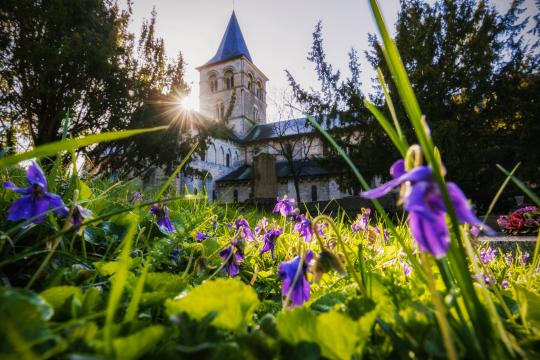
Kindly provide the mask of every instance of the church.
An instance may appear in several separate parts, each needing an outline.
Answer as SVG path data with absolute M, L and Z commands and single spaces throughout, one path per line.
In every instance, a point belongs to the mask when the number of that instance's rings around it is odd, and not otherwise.
M 351 196 L 339 190 L 336 174 L 332 174 L 319 164 L 317 159 L 324 156 L 324 146 L 313 128 L 309 126 L 306 118 L 289 119 L 275 122 L 267 122 L 266 111 L 266 88 L 269 80 L 261 69 L 257 67 L 247 47 L 236 16 L 233 12 L 216 53 L 209 61 L 197 68 L 200 74 L 199 113 L 216 122 L 224 123 L 231 131 L 227 137 L 212 138 L 205 154 L 192 161 L 189 165 L 205 176 L 180 176 L 179 189 L 186 188 L 193 193 L 205 192 L 209 200 L 223 203 L 275 201 L 275 197 L 286 195 L 306 203 L 325 201 Z

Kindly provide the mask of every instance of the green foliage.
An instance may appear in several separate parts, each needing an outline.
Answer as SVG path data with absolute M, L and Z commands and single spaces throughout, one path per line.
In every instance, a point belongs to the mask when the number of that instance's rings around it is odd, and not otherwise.
M 161 340 L 166 331 L 165 327 L 158 325 L 154 325 L 145 328 L 135 333 L 128 336 L 114 338 L 113 345 L 115 358 L 125 360 L 137 359 L 154 349 Z
M 370 333 L 377 314 L 376 310 L 357 321 L 355 321 L 336 310 L 323 313 L 317 316 L 313 312 L 306 308 L 297 308 L 292 310 L 283 312 L 279 314 L 276 320 L 277 328 L 282 339 L 294 345 L 300 344 L 304 342 L 316 344 L 320 347 L 322 356 L 331 359 L 342 360 L 349 359 L 356 353 L 362 353 L 363 346 L 365 343 L 365 337 Z
M 538 93 L 540 82 L 539 53 L 532 51 L 525 39 L 526 20 L 523 12 L 526 5 L 531 11 L 534 6 L 521 0 L 513 2 L 507 13 L 499 13 L 489 1 L 439 1 L 403 0 L 399 11 L 395 31 L 395 49 L 385 49 L 380 38 L 373 34 L 369 36 L 370 50 L 366 52 L 367 59 L 374 69 L 380 69 L 380 80 L 387 79 L 387 84 L 378 84 L 378 91 L 368 102 L 361 90 L 360 68 L 356 52 L 351 50 L 349 69 L 352 75 L 343 79 L 327 60 L 323 44 L 322 24 L 318 23 L 314 32 L 312 49 L 308 58 L 315 66 L 321 86 L 320 90 L 306 89 L 287 73 L 297 101 L 304 112 L 315 116 L 319 122 L 336 118 L 348 129 L 359 129 L 361 136 L 355 131 L 332 132 L 333 138 L 346 152 L 367 179 L 388 174 L 387 170 L 393 161 L 403 154 L 404 147 L 387 119 L 391 118 L 404 123 L 412 116 L 424 115 L 434 140 L 445 159 L 444 164 L 453 181 L 457 182 L 479 208 L 486 209 L 500 182 L 505 180 L 492 164 L 499 163 L 508 169 L 519 161 L 523 162 L 519 176 L 535 190 L 538 186 L 540 151 L 532 139 L 540 137 L 540 128 L 536 119 L 539 111 L 538 102 L 531 99 Z M 330 157 L 325 163 L 330 169 L 342 169 L 345 165 L 331 145 L 328 153 Z M 396 56 L 398 48 L 404 67 L 401 71 L 387 62 L 384 56 Z M 348 174 L 341 178 L 340 185 L 345 188 L 358 188 L 357 180 Z M 518 189 L 513 189 L 497 204 L 503 209 L 513 204 L 512 193 L 516 194 Z M 413 127 L 403 127 L 403 137 L 410 142 L 416 136 Z M 402 92 L 405 87 L 395 85 L 406 79 L 413 86 Z M 394 105 L 389 98 L 400 94 L 402 102 Z M 538 31 L 529 37 L 540 39 Z M 413 88 L 416 101 L 412 102 Z
M 42 351 L 50 349 L 50 344 L 45 343 L 51 340 L 57 341 L 54 334 L 50 331 L 47 325 L 47 321 L 53 316 L 53 309 L 42 298 L 30 291 L 2 288 L 0 288 L 0 321 L 2 324 L 0 331 L 2 333 L 0 345 L 0 354 L 3 358 L 10 355 L 14 360 L 17 356 L 29 358 L 35 356 L 31 353 L 39 348 Z
M 212 322 L 212 324 L 217 327 L 234 331 L 243 331 L 250 320 L 259 302 L 257 295 L 253 289 L 237 280 L 229 279 L 220 279 L 212 281 L 208 281 L 190 291 L 186 296 L 181 295 L 175 299 L 167 300 L 165 304 L 169 316 L 177 315 L 183 312 L 187 313 L 191 317 L 199 320 L 214 312 L 218 314 Z

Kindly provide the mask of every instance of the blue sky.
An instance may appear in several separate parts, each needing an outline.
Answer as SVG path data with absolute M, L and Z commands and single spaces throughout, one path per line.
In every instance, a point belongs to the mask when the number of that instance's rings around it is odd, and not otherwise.
M 234 8 L 248 47 L 254 62 L 270 78 L 267 91 L 269 99 L 268 120 L 276 120 L 277 114 L 274 103 L 279 101 L 280 95 L 288 86 L 284 72 L 287 68 L 299 82 L 307 86 L 318 87 L 312 64 L 306 60 L 311 44 L 314 27 L 318 20 L 323 20 L 325 44 L 328 60 L 336 67 L 346 71 L 350 47 L 360 50 L 363 68 L 363 80 L 365 92 L 371 92 L 371 79 L 375 74 L 365 60 L 362 52 L 368 48 L 367 35 L 376 31 L 367 0 L 234 0 Z M 157 13 L 157 34 L 164 39 L 168 57 L 174 57 L 181 50 L 187 63 L 186 77 L 192 88 L 192 92 L 187 102 L 192 107 L 198 110 L 199 76 L 195 68 L 209 60 L 216 51 L 233 9 L 233 0 L 134 0 L 133 9 L 133 21 L 130 26 L 133 32 L 139 33 L 142 21 L 150 16 L 151 9 L 155 6 Z M 381 6 L 387 23 L 393 26 L 399 9 L 399 0 L 381 0 Z M 511 0 L 498 0 L 494 2 L 500 11 L 506 11 Z M 529 10 L 535 9 L 529 5 Z M 532 4 L 533 0 L 526 0 Z

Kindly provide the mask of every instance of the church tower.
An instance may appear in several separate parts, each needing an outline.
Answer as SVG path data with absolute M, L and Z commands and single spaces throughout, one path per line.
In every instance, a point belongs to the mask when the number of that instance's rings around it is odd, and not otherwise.
M 234 10 L 216 54 L 205 64 L 197 68 L 200 74 L 200 112 L 205 115 L 218 121 L 227 121 L 228 126 L 242 139 L 254 125 L 266 123 L 266 85 L 268 78 L 254 64 L 239 26 Z M 232 102 L 232 111 L 227 119 L 227 111 L 230 107 Z

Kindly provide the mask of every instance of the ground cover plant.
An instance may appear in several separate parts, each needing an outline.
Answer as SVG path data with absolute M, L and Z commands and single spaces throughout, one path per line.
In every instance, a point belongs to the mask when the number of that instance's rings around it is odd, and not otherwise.
M 389 171 L 393 179 L 375 189 L 369 189 L 361 173 L 338 145 L 332 143 L 348 164 L 364 189 L 361 195 L 373 200 L 373 206 L 351 220 L 344 214 L 308 213 L 286 196 L 278 198 L 271 214 L 207 202 L 205 197 L 176 192 L 170 185 L 195 147 L 157 192 L 145 192 L 128 182 L 80 178 L 75 162 L 64 167 L 58 159 L 44 173 L 38 159 L 95 143 L 135 135 L 137 131 L 102 134 L 45 145 L 27 153 L 0 158 L 4 186 L 0 198 L 0 271 L 2 283 L 0 290 L 0 357 L 5 358 L 209 358 L 213 359 L 276 358 L 510 358 L 539 357 L 540 285 L 538 245 L 533 255 L 518 248 L 510 254 L 477 242 L 480 231 L 492 233 L 475 214 L 458 184 L 445 181 L 444 159 L 432 142 L 427 124 L 417 103 L 394 44 L 388 34 L 375 0 L 371 2 L 384 45 L 383 51 L 418 144 L 410 145 L 398 130 L 406 124 L 373 111 L 401 155 Z M 397 188 L 405 216 L 396 219 L 385 212 L 376 199 Z M 511 172 L 503 171 L 535 204 L 540 201 Z M 309 119 L 330 142 L 334 141 L 314 119 Z

